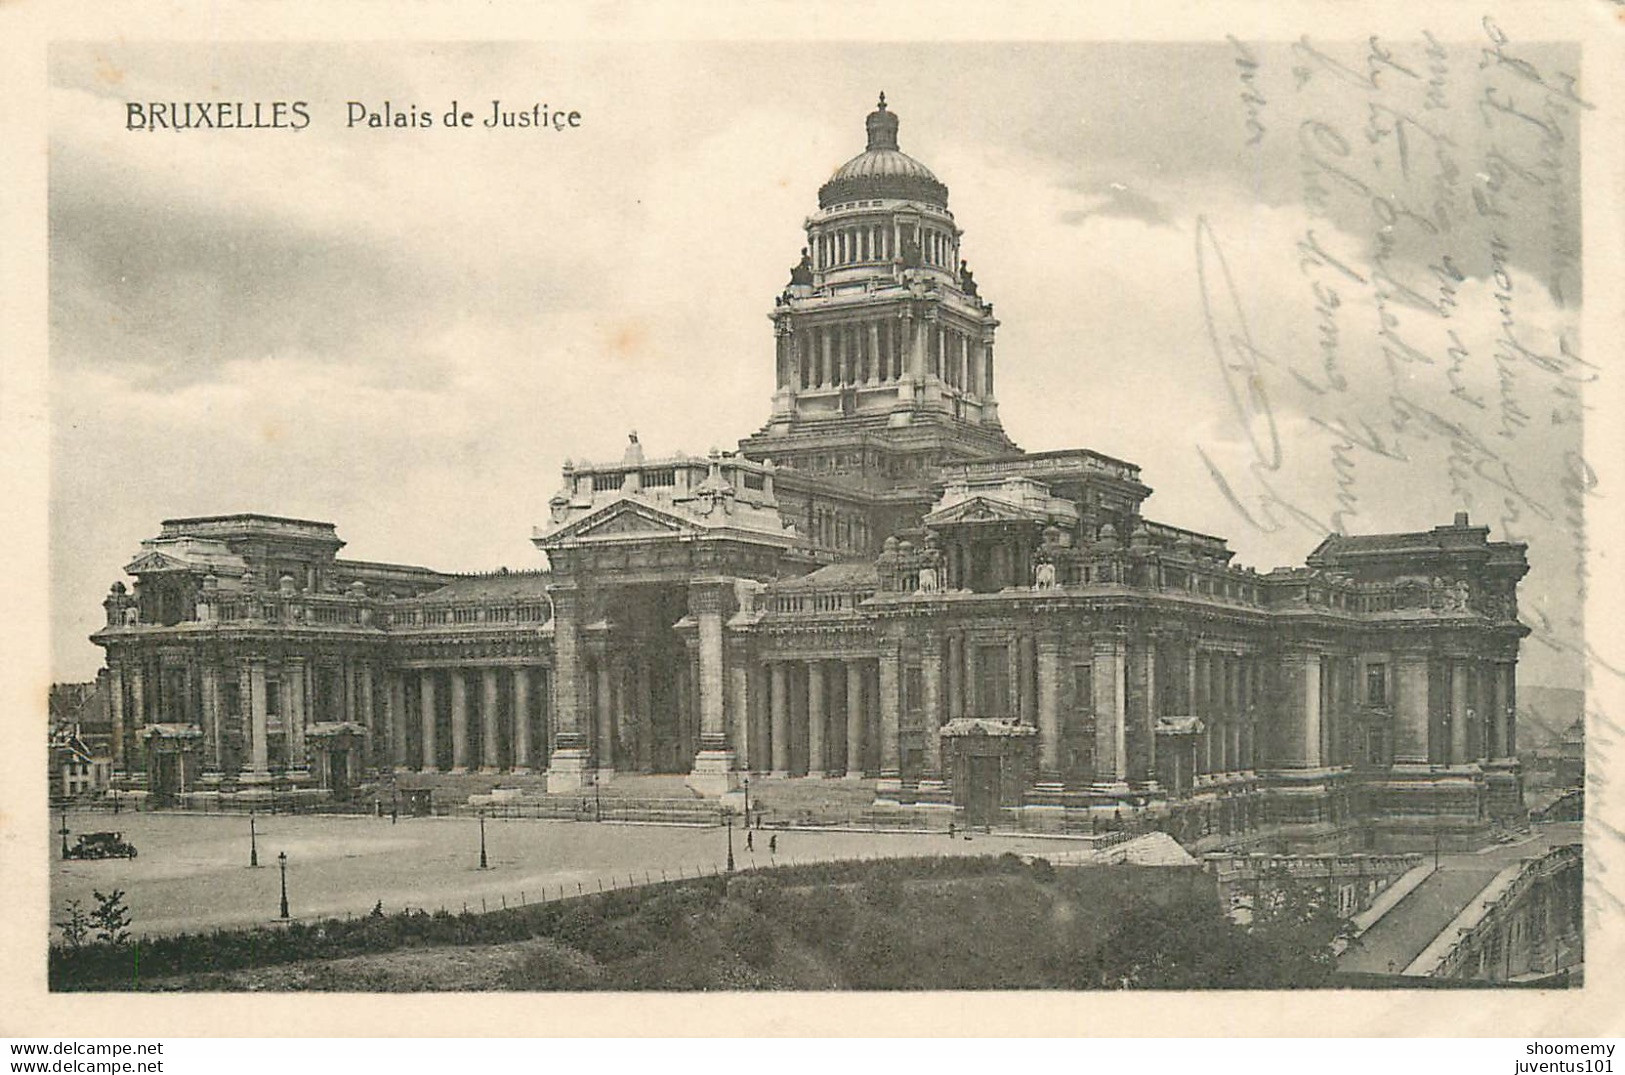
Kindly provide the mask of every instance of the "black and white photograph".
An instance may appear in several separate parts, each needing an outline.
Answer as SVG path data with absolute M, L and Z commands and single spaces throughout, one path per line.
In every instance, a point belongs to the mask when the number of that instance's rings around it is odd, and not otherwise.
M 1591 130 L 1618 131 L 1579 26 L 1423 7 L 1402 34 L 1237 20 L 1231 31 L 1107 39 L 821 35 L 596 35 L 577 40 L 209 40 L 77 33 L 46 48 L 45 619 L 34 711 L 11 720 L 46 789 L 22 815 L 41 830 L 43 988 L 62 1004 L 84 994 L 788 994 L 1184 994 L 1346 996 L 1365 1011 L 1471 998 L 1452 1033 L 1492 1035 L 1495 995 L 1596 1001 L 1597 915 L 1614 911 L 1584 835 L 1619 728 L 1606 703 L 1625 663 L 1597 608 L 1610 473 L 1607 334 L 1581 330 L 1600 277 L 1586 205 Z

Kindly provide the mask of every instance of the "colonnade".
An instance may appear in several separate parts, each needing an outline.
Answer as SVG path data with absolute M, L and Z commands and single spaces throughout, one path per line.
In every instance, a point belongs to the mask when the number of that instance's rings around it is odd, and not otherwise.
M 547 752 L 547 688 L 543 671 L 530 663 L 408 667 L 401 672 L 402 682 L 392 683 L 389 697 L 390 763 L 399 770 L 438 771 L 448 766 L 452 773 L 475 771 L 486 773 L 529 771 Z M 449 732 L 449 745 L 442 741 L 442 731 Z
M 830 776 L 839 774 L 854 778 L 884 770 L 889 757 L 895 770 L 896 740 L 896 708 L 881 705 L 880 669 L 872 658 L 814 658 L 764 661 L 758 683 L 765 681 L 766 693 L 747 722 L 741 754 L 748 767 L 778 776 Z M 889 721 L 882 720 L 882 709 L 889 713 Z
M 313 725 L 348 723 L 365 730 L 364 765 L 380 764 L 383 754 L 374 732 L 379 705 L 380 665 L 365 655 L 259 657 L 217 657 L 197 654 L 132 654 L 109 661 L 109 701 L 114 771 L 127 772 L 141 767 L 139 738 L 147 726 L 178 729 L 196 728 L 203 776 L 242 773 L 252 777 L 267 777 L 272 769 L 303 770 L 312 758 L 309 733 Z
M 803 390 L 892 384 L 915 375 L 938 377 L 949 386 L 978 399 L 992 396 L 992 347 L 976 333 L 936 319 L 921 318 L 877 317 L 871 315 L 838 322 L 808 324 L 778 335 L 777 388 L 798 387 Z

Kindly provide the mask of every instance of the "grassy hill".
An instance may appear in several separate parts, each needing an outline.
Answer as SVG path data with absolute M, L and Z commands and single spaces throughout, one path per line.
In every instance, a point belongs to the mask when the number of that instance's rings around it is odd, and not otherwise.
M 279 931 L 239 931 L 177 941 L 144 943 L 140 981 L 130 979 L 117 960 L 74 960 L 71 953 L 53 952 L 54 988 L 236 990 L 609 990 L 1271 988 L 1325 984 L 1330 930 L 1322 923 L 1243 932 L 1222 916 L 1214 884 L 1199 868 L 1133 867 L 1055 868 L 1006 856 L 809 865 L 661 885 L 482 915 L 395 916 Z

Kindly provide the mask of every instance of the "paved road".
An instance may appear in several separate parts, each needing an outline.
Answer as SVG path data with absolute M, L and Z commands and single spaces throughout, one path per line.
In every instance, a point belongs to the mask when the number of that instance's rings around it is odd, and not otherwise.
M 489 870 L 479 870 L 479 824 L 475 818 L 376 819 L 371 817 L 275 816 L 257 818 L 259 869 L 249 869 L 249 818 L 155 813 L 117 816 L 68 814 L 73 832 L 120 828 L 140 852 L 137 860 L 52 861 L 52 920 L 58 920 L 69 898 L 91 905 L 93 890 L 124 889 L 137 933 L 160 934 L 267 922 L 277 916 L 280 892 L 278 852 L 287 852 L 291 914 L 308 918 L 367 913 L 378 900 L 391 912 L 407 906 L 451 910 L 491 908 L 598 889 L 710 872 L 725 867 L 728 840 L 724 829 L 582 823 L 531 819 L 492 819 L 485 822 Z M 752 833 L 753 849 L 747 849 L 743 830 L 733 833 L 737 867 L 838 858 L 935 854 L 1058 853 L 1084 845 L 1068 840 L 978 834 L 971 840 L 938 834 L 786 831 L 777 833 L 778 855 L 769 855 L 769 831 Z
M 1537 856 L 1556 845 L 1578 842 L 1580 830 L 1578 823 L 1562 823 L 1540 827 L 1533 838 L 1511 844 L 1494 846 L 1480 853 L 1451 853 L 1440 857 L 1439 869 L 1383 916 L 1371 929 L 1345 951 L 1336 964 L 1341 972 L 1382 973 L 1401 973 L 1504 867 L 1523 858 Z

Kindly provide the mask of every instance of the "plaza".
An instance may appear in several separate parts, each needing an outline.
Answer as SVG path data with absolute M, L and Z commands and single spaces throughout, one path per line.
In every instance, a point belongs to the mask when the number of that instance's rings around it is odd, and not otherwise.
M 324 815 L 255 815 L 254 824 L 259 868 L 250 867 L 250 818 L 246 815 L 206 815 L 172 812 L 110 814 L 99 812 L 67 814 L 70 844 L 80 832 L 117 829 L 140 850 L 137 858 L 70 862 L 51 856 L 51 909 L 54 922 L 70 899 L 93 908 L 93 891 L 123 890 L 133 918 L 133 933 L 153 935 L 272 924 L 279 919 L 280 884 L 278 854 L 287 853 L 290 916 L 298 920 L 365 915 L 381 901 L 386 911 L 489 909 L 726 870 L 728 831 L 721 826 L 691 827 L 494 818 L 484 821 L 488 869 L 480 870 L 480 820 L 473 816 L 412 818 Z M 963 835 L 762 829 L 753 833 L 754 850 L 746 850 L 744 829 L 732 833 L 737 869 L 822 860 L 925 855 L 1054 854 L 1089 848 L 1088 841 L 1027 836 Z M 52 847 L 57 847 L 59 817 L 51 817 Z M 770 855 L 767 841 L 776 835 L 779 854 Z

